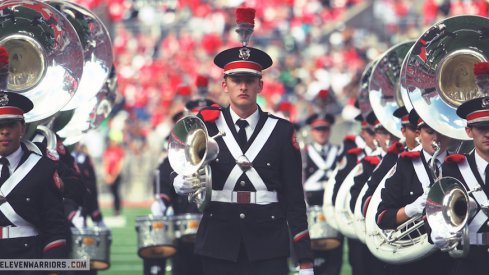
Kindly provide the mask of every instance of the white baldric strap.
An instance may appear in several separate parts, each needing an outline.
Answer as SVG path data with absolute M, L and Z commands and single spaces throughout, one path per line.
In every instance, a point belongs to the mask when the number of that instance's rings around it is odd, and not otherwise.
M 38 162 L 42 158 L 38 155 L 34 154 L 30 154 L 27 160 L 13 172 L 11 176 L 4 182 L 0 189 L 0 195 L 6 197 Z M 11 223 L 16 226 L 21 227 L 34 227 L 30 223 L 17 214 L 8 201 L 0 205 L 0 210 Z M 26 232 L 29 231 L 24 229 L 20 231 Z M 32 234 L 28 236 L 33 236 Z
M 317 191 L 323 189 L 323 183 L 319 180 L 325 176 L 329 178 L 331 173 L 331 169 L 330 169 L 333 164 L 337 154 L 338 150 L 336 146 L 332 146 L 328 153 L 327 159 L 325 160 L 321 157 L 319 153 L 313 148 L 308 150 L 308 154 L 312 161 L 319 169 L 309 177 L 304 184 L 304 191 Z
M 265 144 L 273 131 L 278 121 L 278 119 L 268 117 L 263 127 L 245 154 L 244 154 L 250 163 L 254 160 Z M 224 185 L 223 190 L 212 190 L 211 201 L 233 202 L 237 192 L 233 192 L 237 180 L 244 171 L 236 164 L 229 175 Z M 278 201 L 277 196 L 275 191 L 269 191 L 262 179 L 255 169 L 252 167 L 245 172 L 257 192 L 259 191 L 261 195 L 256 197 L 256 204 L 266 204 Z M 224 135 L 223 139 L 230 152 L 235 159 L 238 159 L 243 154 L 241 149 L 232 135 Z M 219 130 L 227 133 L 231 133 L 222 113 L 216 122 L 216 125 Z M 267 198 L 262 202 L 259 197 Z M 271 193 L 268 195 L 262 195 L 267 193 Z
M 473 191 L 481 187 L 478 182 L 469 165 L 469 164 L 466 158 L 464 161 L 458 164 L 459 169 L 463 178 L 467 185 L 470 191 L 474 192 L 471 193 L 479 205 L 487 205 L 488 200 L 487 196 L 481 188 L 479 191 Z M 483 211 L 479 210 L 470 223 L 469 226 L 470 244 L 488 244 L 483 242 L 488 240 L 481 239 L 478 232 L 487 220 L 488 218 L 486 214 Z
M 412 160 L 413 165 L 417 176 L 422 185 L 423 190 L 426 190 L 430 185 L 430 179 L 427 172 L 421 159 L 421 157 Z

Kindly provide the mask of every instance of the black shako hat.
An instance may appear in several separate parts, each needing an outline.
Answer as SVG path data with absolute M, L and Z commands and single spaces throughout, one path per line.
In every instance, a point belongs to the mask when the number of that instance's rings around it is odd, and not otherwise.
M 256 76 L 262 76 L 262 70 L 269 68 L 273 63 L 271 57 L 266 53 L 258 49 L 250 47 L 235 47 L 223 51 L 218 54 L 214 59 L 214 63 L 219 67 L 223 69 L 225 75 L 229 75 L 248 74 Z

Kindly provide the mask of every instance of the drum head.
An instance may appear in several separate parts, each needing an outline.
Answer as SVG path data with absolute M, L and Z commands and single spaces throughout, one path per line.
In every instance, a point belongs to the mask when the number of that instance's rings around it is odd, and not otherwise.
M 341 241 L 338 239 L 331 238 L 327 239 L 321 239 L 311 240 L 311 246 L 312 250 L 315 250 L 326 251 L 334 249 L 340 246 L 341 245 Z
M 166 258 L 172 256 L 176 253 L 176 249 L 174 246 L 166 245 L 159 245 L 155 246 L 151 246 L 138 249 L 138 255 L 142 258 L 149 259 L 153 259 Z
M 95 270 L 105 270 L 109 268 L 110 266 L 111 265 L 107 262 L 102 261 L 98 260 L 91 260 L 90 263 L 90 269 Z

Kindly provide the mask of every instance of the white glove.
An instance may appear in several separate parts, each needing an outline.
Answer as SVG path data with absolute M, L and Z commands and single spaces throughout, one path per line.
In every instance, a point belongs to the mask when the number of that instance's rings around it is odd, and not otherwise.
M 161 199 L 157 199 L 152 203 L 151 208 L 151 212 L 153 216 L 164 216 L 165 210 L 166 210 L 166 206 L 162 200 Z
M 404 209 L 406 214 L 408 217 L 412 217 L 419 214 L 422 214 L 423 210 L 424 210 L 427 198 L 428 193 L 426 192 L 423 194 L 410 204 L 406 205 Z
M 71 221 L 74 226 L 79 229 L 82 229 L 84 226 L 84 219 L 82 215 L 81 214 L 81 210 L 77 210 Z
M 298 273 L 298 275 L 314 275 L 314 269 L 312 268 L 308 268 L 306 269 L 300 269 Z
M 177 194 L 181 195 L 185 195 L 193 192 L 199 188 L 201 186 L 200 181 L 197 175 L 198 174 L 194 174 L 190 176 L 187 176 L 179 175 L 174 178 L 173 185 L 175 190 Z
M 99 221 L 94 223 L 95 226 L 101 228 L 107 228 L 107 227 L 103 220 L 101 220 Z

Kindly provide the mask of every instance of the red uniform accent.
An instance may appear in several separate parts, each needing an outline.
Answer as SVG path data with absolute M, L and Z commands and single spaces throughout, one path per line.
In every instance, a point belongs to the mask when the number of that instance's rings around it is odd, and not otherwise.
M 208 85 L 209 80 L 208 77 L 202 75 L 198 75 L 195 82 L 196 87 L 207 87 Z
M 319 91 L 317 96 L 321 98 L 327 98 L 329 95 L 329 91 L 327 89 L 323 89 Z
M 344 138 L 345 141 L 350 141 L 355 142 L 356 136 L 354 135 L 346 135 Z
M 396 142 L 390 146 L 388 150 L 389 154 L 390 153 L 398 154 L 404 151 L 404 147 L 402 143 L 398 142 Z
M 421 156 L 421 152 L 420 151 L 416 151 L 414 152 L 404 152 L 400 154 L 400 157 L 405 158 L 409 158 L 413 159 L 418 158 Z
M 215 122 L 219 117 L 221 112 L 220 108 L 219 110 L 211 109 L 205 109 L 204 107 L 204 109 L 200 111 L 200 115 L 201 115 L 204 122 Z M 210 106 L 213 107 L 221 107 L 217 104 L 214 104 Z
M 237 69 L 248 69 L 260 72 L 262 71 L 262 68 L 260 64 L 254 62 L 248 61 L 234 61 L 236 62 L 231 62 L 224 66 L 224 72 Z
M 0 107 L 0 115 L 16 115 L 23 116 L 23 111 L 19 108 L 8 106 L 10 107 Z
M 372 196 L 369 196 L 365 201 L 365 203 L 364 203 L 362 212 L 364 217 L 366 216 L 366 212 L 368 209 L 369 204 L 372 198 Z
M 347 151 L 347 154 L 357 155 L 363 152 L 363 149 L 358 147 L 354 147 L 356 148 L 353 148 Z
M 467 123 L 469 123 L 473 120 L 483 118 L 488 118 L 489 116 L 489 111 L 485 110 L 481 110 L 472 113 L 466 116 Z
M 385 211 L 382 211 L 379 215 L 377 219 L 377 224 L 379 224 L 383 217 L 387 211 L 388 210 L 383 210 Z
M 251 8 L 237 8 L 236 11 L 236 21 L 238 24 L 243 23 L 247 23 L 253 25 L 254 25 L 255 11 L 255 9 Z
M 463 162 L 466 158 L 465 155 L 459 154 L 450 154 L 452 155 L 448 155 L 445 159 L 446 162 L 451 163 L 459 163 Z
M 297 142 L 296 130 L 294 129 L 292 136 L 292 144 L 295 149 L 300 150 L 300 147 L 298 141 Z
M 380 162 L 380 158 L 376 156 L 368 156 L 364 157 L 364 160 L 371 164 L 371 165 L 375 166 L 379 164 Z

